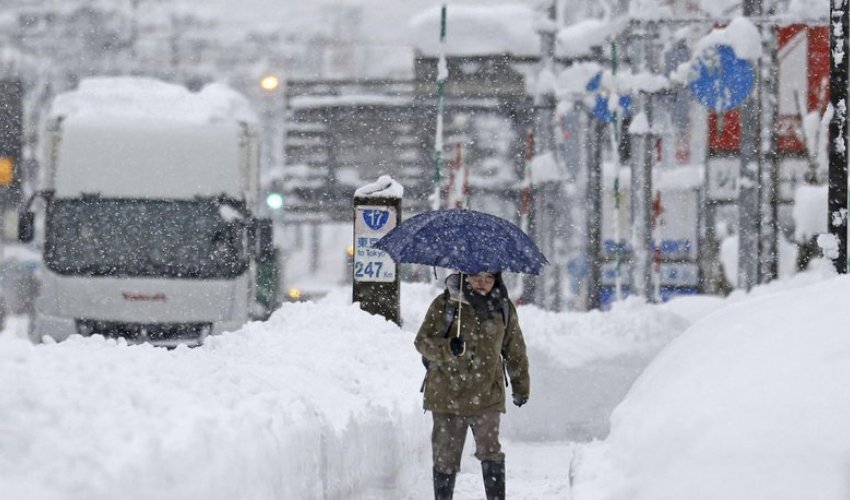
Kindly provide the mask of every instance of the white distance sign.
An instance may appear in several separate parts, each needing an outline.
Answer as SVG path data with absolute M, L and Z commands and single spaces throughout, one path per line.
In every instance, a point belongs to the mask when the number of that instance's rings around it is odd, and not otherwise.
M 377 241 L 395 227 L 397 222 L 396 208 L 391 206 L 364 206 L 356 206 L 354 230 L 354 280 L 360 282 L 393 282 L 396 277 L 396 265 L 389 255 L 380 250 L 373 248 Z

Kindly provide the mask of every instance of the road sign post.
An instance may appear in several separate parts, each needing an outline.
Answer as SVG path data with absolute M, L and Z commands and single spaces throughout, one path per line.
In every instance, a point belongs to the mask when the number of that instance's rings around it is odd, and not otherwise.
M 388 233 L 399 224 L 401 216 L 401 186 L 387 176 L 383 176 L 375 183 L 358 189 L 354 195 L 353 276 L 353 301 L 360 303 L 361 309 L 372 314 L 379 314 L 400 325 L 400 278 L 396 263 L 383 251 L 373 248 L 379 239 Z

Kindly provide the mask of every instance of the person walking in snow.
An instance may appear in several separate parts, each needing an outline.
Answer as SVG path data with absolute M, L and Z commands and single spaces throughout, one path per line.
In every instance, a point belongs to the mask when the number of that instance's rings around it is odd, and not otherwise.
M 456 475 L 460 468 L 462 453 L 468 428 L 472 429 L 476 447 L 475 455 L 481 462 L 487 500 L 505 499 L 505 457 L 499 439 L 500 417 L 506 410 L 506 387 L 509 378 L 514 405 L 520 407 L 528 401 L 530 390 L 529 366 L 524 339 L 517 319 L 516 308 L 509 298 L 500 273 L 483 273 L 472 275 L 452 274 L 446 280 L 446 290 L 432 302 L 414 342 L 428 369 L 423 387 L 425 409 L 433 413 L 432 443 L 434 492 L 436 500 L 450 500 L 453 495 Z

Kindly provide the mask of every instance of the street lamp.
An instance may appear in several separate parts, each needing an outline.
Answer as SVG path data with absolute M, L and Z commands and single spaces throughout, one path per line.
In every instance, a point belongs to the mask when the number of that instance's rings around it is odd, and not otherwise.
M 260 87 L 264 90 L 268 92 L 272 92 L 276 90 L 280 87 L 280 79 L 275 75 L 268 74 L 261 77 L 260 83 Z

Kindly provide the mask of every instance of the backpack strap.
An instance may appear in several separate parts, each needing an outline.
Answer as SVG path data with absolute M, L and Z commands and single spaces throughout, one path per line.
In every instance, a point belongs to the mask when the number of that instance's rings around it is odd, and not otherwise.
M 458 313 L 458 307 L 450 301 L 450 293 L 446 290 L 443 295 L 444 303 L 443 321 L 444 319 L 443 336 L 445 338 L 449 338 L 451 326 L 457 317 Z M 426 369 L 429 367 L 430 362 L 422 355 L 422 362 Z M 424 381 L 422 389 L 424 390 Z
M 451 325 L 457 317 L 458 313 L 458 307 L 450 299 L 450 294 L 447 289 L 443 294 L 444 302 L 444 312 L 443 316 L 444 322 L 444 330 L 443 334 L 444 338 L 448 338 L 450 335 L 450 331 Z
M 501 301 L 502 309 L 502 316 L 504 324 L 506 335 L 510 319 L 510 301 L 506 299 Z M 508 387 L 509 385 L 509 379 L 508 374 L 506 356 L 504 343 L 501 350 L 501 358 L 503 371 L 505 382 L 505 386 Z

